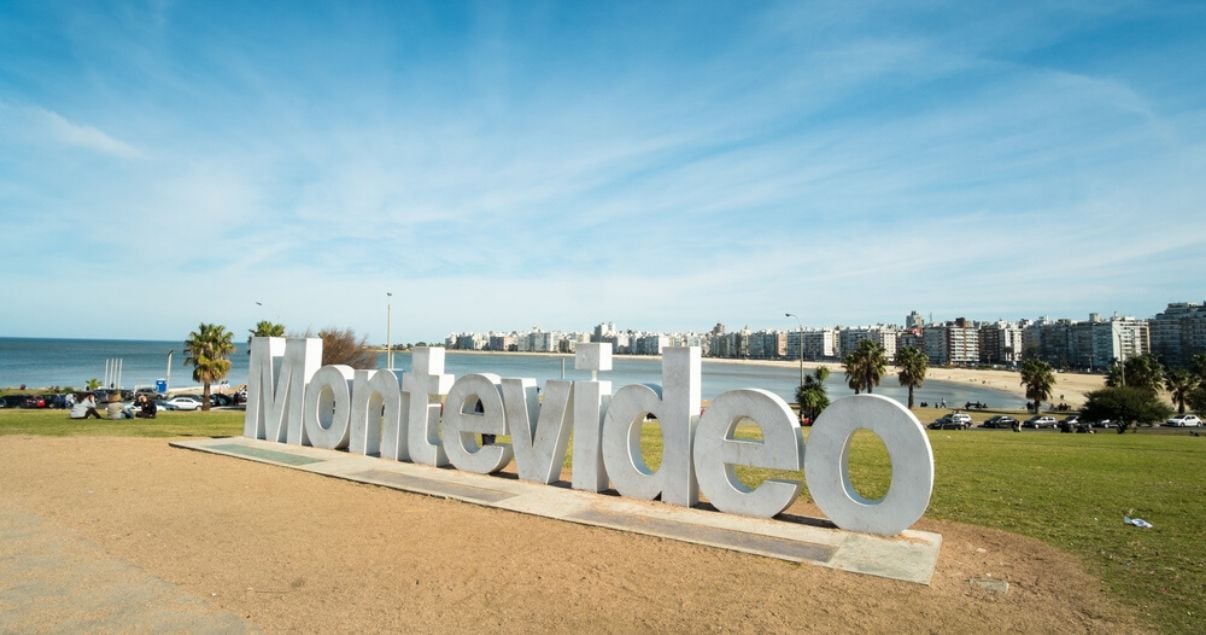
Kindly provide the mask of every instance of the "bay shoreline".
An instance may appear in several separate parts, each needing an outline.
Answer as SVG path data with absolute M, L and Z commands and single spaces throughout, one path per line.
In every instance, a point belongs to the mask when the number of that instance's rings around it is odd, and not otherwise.
M 925 379 L 956 384 L 972 385 L 996 390 L 1025 398 L 1025 392 L 1019 372 L 1008 370 L 935 367 L 928 367 Z M 1105 387 L 1105 375 L 1055 372 L 1056 381 L 1051 400 L 1056 403 L 1063 402 L 1075 407 L 1083 405 L 1088 393 Z M 779 368 L 799 368 L 799 360 L 762 359 L 736 359 L 703 357 L 703 363 Z M 447 355 L 472 355 L 493 356 L 512 355 L 552 358 L 567 358 L 572 362 L 574 355 L 569 353 L 448 350 Z M 822 362 L 805 360 L 803 365 L 806 373 L 821 366 L 827 368 L 833 374 L 844 374 L 844 366 L 839 362 Z M 661 355 L 614 355 L 614 358 L 636 361 L 660 362 Z M 890 365 L 883 381 L 887 382 L 896 381 L 896 366 Z

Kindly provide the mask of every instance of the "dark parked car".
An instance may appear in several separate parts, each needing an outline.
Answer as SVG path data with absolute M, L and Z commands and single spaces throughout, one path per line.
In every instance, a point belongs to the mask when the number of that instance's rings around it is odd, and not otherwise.
M 1015 418 L 1007 415 L 997 415 L 985 421 L 982 425 L 982 427 L 994 429 L 1010 429 L 1019 421 Z
M 4 401 L 4 407 L 9 408 L 21 408 L 25 407 L 25 401 L 29 401 L 29 395 L 5 395 L 0 397 L 0 401 Z
M 37 407 L 34 398 L 29 395 L 8 395 L 3 397 L 3 399 L 7 408 L 32 408 Z

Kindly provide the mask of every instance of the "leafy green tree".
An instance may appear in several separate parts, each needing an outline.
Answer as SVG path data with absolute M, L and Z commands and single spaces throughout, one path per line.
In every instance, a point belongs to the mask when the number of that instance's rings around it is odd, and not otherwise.
M 186 355 L 185 363 L 194 367 L 192 378 L 203 383 L 203 397 L 202 410 L 210 410 L 211 384 L 221 380 L 229 373 L 231 366 L 229 355 L 234 352 L 233 334 L 222 325 L 201 323 L 198 329 L 190 334 L 184 344 Z
M 93 377 L 87 380 L 85 385 L 85 389 L 90 392 L 97 390 L 101 387 L 101 379 Z
M 1173 402 L 1178 406 L 1178 414 L 1184 414 L 1189 395 L 1197 388 L 1200 383 L 1197 377 L 1186 370 L 1180 369 L 1169 371 L 1165 376 L 1165 387 L 1169 392 Z
M 1042 401 L 1049 401 L 1055 384 L 1055 378 L 1052 366 L 1036 357 L 1028 357 L 1023 363 L 1020 370 L 1021 378 L 1021 383 L 1025 388 L 1025 396 L 1033 402 L 1035 415 L 1039 413 Z
M 871 340 L 860 340 L 856 349 L 845 356 L 844 363 L 848 384 L 857 394 L 862 390 L 866 390 L 869 394 L 873 393 L 873 387 L 878 386 L 887 368 L 888 364 L 884 347 L 880 344 Z
M 817 367 L 813 374 L 806 376 L 803 384 L 798 387 L 796 396 L 800 409 L 801 416 L 814 419 L 829 405 L 829 401 L 824 384 L 830 373 L 827 367 Z
M 921 350 L 910 346 L 898 350 L 894 360 L 898 370 L 899 384 L 908 388 L 908 408 L 914 408 L 914 388 L 920 388 L 923 384 L 928 364 L 928 357 Z
M 1163 420 L 1171 414 L 1172 410 L 1153 393 L 1143 388 L 1125 386 L 1121 387 L 1109 387 L 1089 393 L 1082 414 L 1085 420 L 1093 421 L 1107 419 L 1120 422 L 1124 424 L 1139 423 L 1153 424 Z

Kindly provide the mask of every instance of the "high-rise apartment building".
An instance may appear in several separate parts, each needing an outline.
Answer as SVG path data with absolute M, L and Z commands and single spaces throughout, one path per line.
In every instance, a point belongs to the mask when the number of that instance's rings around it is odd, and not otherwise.
M 1174 368 L 1186 368 L 1194 355 L 1206 353 L 1206 301 L 1201 304 L 1185 303 L 1170 303 L 1164 311 L 1156 315 L 1150 322 L 1150 336 L 1152 353 L 1163 363 Z
M 975 323 L 959 317 L 954 321 L 938 325 L 926 325 L 922 331 L 922 340 L 925 352 L 931 364 L 943 366 L 954 364 L 978 363 L 980 357 L 979 344 L 979 334 Z
M 986 364 L 1011 364 L 1021 359 L 1023 345 L 1022 328 L 1016 324 L 1006 321 L 981 324 L 978 329 L 979 361 Z

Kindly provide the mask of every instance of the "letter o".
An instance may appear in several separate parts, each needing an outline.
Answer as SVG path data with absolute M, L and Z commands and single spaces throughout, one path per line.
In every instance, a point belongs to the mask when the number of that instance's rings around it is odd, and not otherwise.
M 305 435 L 311 446 L 328 449 L 342 449 L 347 447 L 350 439 L 350 384 L 354 376 L 353 369 L 345 365 L 330 365 L 321 368 L 315 373 L 306 388 L 303 411 L 303 427 Z
M 924 514 L 932 492 L 934 472 L 933 453 L 923 426 L 911 412 L 894 400 L 878 395 L 857 395 L 836 400 L 818 416 L 806 444 L 804 475 L 811 497 L 825 515 L 840 528 L 884 535 L 895 535 L 908 528 Z M 848 462 L 851 437 L 860 428 L 870 430 L 884 442 L 891 460 L 892 474 L 889 489 L 885 497 L 877 502 L 861 498 L 850 481 Z

